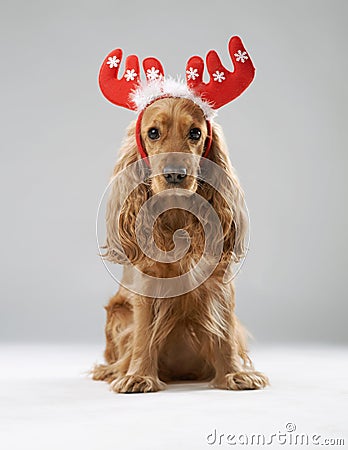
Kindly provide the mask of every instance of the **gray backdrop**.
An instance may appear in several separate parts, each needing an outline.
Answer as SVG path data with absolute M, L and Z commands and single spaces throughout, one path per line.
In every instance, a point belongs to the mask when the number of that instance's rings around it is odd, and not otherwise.
M 234 34 L 240 34 L 258 69 L 255 81 L 244 95 L 220 111 L 218 120 L 224 128 L 232 160 L 243 185 L 251 215 L 251 251 L 237 282 L 237 311 L 258 342 L 296 342 L 300 341 L 347 342 L 347 217 L 346 205 L 347 183 L 347 123 L 346 1 L 230 1 L 210 2 L 199 0 L 168 2 L 150 0 L 146 1 L 7 1 L 1 0 L 1 188 L 2 234 L 0 331 L 3 340 L 46 341 L 101 341 L 103 337 L 104 305 L 117 287 L 98 258 L 95 237 L 95 217 L 99 199 L 108 181 L 125 128 L 134 117 L 132 112 L 111 105 L 98 93 L 97 74 L 101 63 L 108 52 L 120 45 L 127 54 L 136 53 L 142 58 L 153 54 L 163 61 L 167 74 L 183 74 L 187 58 L 194 54 L 204 55 L 211 48 L 218 49 L 227 67 L 231 66 L 227 50 L 228 38 Z

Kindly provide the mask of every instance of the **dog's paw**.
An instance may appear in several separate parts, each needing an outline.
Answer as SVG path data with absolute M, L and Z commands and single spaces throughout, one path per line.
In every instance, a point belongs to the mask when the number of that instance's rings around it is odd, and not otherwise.
M 256 390 L 261 389 L 265 387 L 269 384 L 269 380 L 265 375 L 260 372 L 254 371 L 240 371 L 233 373 L 227 374 L 221 382 L 216 382 L 213 380 L 211 384 L 212 386 L 220 389 L 233 390 Z
M 117 378 L 118 374 L 117 375 L 112 367 L 113 366 L 101 364 L 99 365 L 95 365 L 91 371 L 90 373 L 92 377 L 93 380 L 97 380 L 104 381 L 110 383 Z
M 161 381 L 157 378 L 149 377 L 151 376 L 130 375 L 126 375 L 116 380 L 111 383 L 111 390 L 115 392 L 122 393 L 139 393 L 154 392 L 165 389 L 166 384 Z

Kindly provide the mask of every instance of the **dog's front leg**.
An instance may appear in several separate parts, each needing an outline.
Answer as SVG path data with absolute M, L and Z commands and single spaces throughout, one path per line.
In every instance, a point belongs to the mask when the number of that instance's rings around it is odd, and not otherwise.
M 212 380 L 211 385 L 217 388 L 231 390 L 250 390 L 261 389 L 268 385 L 268 380 L 266 376 L 260 372 L 256 371 L 251 367 L 247 369 L 244 368 L 241 363 L 238 354 L 237 346 L 234 339 L 226 335 L 226 339 L 221 342 L 221 340 L 215 345 L 215 353 L 214 364 L 216 372 L 215 378 Z
M 251 361 L 249 367 L 242 363 L 239 354 L 240 338 L 238 334 L 238 330 L 233 311 L 232 314 L 227 313 L 224 319 L 224 323 L 228 325 L 224 331 L 224 338 L 216 335 L 213 339 L 213 363 L 216 373 L 214 378 L 211 383 L 213 387 L 230 390 L 250 390 L 261 389 L 269 384 L 268 378 L 260 372 L 254 370 Z
M 117 392 L 124 393 L 147 392 L 154 392 L 165 388 L 165 383 L 161 382 L 158 377 L 158 349 L 156 345 L 152 343 L 152 330 L 153 316 L 152 299 L 139 297 L 134 302 L 134 327 L 132 356 L 127 373 L 114 381 L 111 385 L 111 389 Z

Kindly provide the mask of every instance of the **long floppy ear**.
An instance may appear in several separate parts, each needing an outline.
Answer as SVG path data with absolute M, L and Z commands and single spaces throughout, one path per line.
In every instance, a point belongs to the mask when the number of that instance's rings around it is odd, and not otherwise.
M 245 243 L 247 228 L 247 214 L 244 201 L 244 195 L 234 170 L 230 161 L 222 130 L 219 125 L 214 123 L 213 128 L 212 146 L 209 155 L 209 159 L 219 166 L 222 170 L 214 171 L 213 178 L 218 189 L 213 188 L 209 183 L 203 183 L 200 194 L 211 204 L 219 217 L 223 232 L 224 238 L 224 244 L 223 248 L 224 252 L 224 257 L 228 259 L 231 255 L 236 263 L 245 255 Z M 209 161 L 207 166 L 209 169 Z
M 107 234 L 105 247 L 103 247 L 106 251 L 103 257 L 110 261 L 124 265 L 138 261 L 142 256 L 137 243 L 135 228 L 137 216 L 141 207 L 148 198 L 149 189 L 145 182 L 146 176 L 146 167 L 142 160 L 137 164 L 131 165 L 140 159 L 135 137 L 135 122 L 132 122 L 128 128 L 125 138 L 120 151 L 120 157 L 114 169 L 110 194 L 108 199 L 106 215 L 106 224 Z

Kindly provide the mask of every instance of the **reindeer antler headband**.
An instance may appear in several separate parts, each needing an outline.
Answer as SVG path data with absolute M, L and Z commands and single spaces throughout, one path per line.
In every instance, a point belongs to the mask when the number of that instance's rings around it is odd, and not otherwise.
M 211 126 L 210 121 L 214 116 L 216 110 L 233 100 L 243 93 L 253 80 L 255 72 L 253 64 L 241 40 L 237 35 L 230 39 L 228 48 L 234 67 L 233 73 L 226 69 L 222 64 L 217 52 L 213 50 L 209 51 L 206 57 L 207 69 L 211 78 L 208 83 L 203 82 L 204 60 L 198 56 L 194 56 L 189 59 L 186 66 L 186 84 L 172 79 L 165 79 L 162 64 L 155 58 L 151 57 L 143 60 L 143 68 L 146 75 L 146 82 L 141 82 L 139 61 L 137 55 L 131 55 L 126 58 L 124 75 L 118 79 L 119 69 L 123 54 L 122 49 L 116 49 L 108 54 L 101 67 L 99 75 L 99 83 L 101 91 L 108 100 L 115 104 L 140 113 L 137 120 L 136 133 L 137 142 L 140 154 L 147 161 L 147 155 L 142 144 L 140 134 L 140 127 L 142 115 L 145 108 L 158 99 L 165 97 L 177 97 L 190 99 L 202 109 L 207 121 L 209 135 L 204 155 L 207 156 L 211 145 Z

